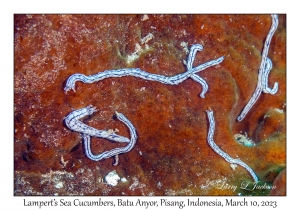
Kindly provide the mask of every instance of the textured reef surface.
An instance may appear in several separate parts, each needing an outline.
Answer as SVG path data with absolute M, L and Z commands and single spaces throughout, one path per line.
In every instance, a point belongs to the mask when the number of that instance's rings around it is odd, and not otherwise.
M 278 81 L 279 89 L 275 95 L 262 94 L 251 110 L 240 123 L 236 119 L 254 92 L 257 83 L 263 45 L 271 25 L 271 15 L 15 15 L 14 29 L 14 195 L 286 195 L 286 15 L 279 15 L 279 25 L 271 41 L 268 56 L 274 65 L 269 75 L 269 87 Z M 115 159 L 111 158 L 95 162 L 85 156 L 81 135 L 68 129 L 63 120 L 71 111 L 85 107 L 91 104 L 96 107 L 99 111 L 83 119 L 84 123 L 100 130 L 114 129 L 118 134 L 129 138 L 129 131 L 125 125 L 112 117 L 116 111 L 123 113 L 135 126 L 138 137 L 137 143 L 131 151 L 118 156 L 118 164 L 113 166 Z M 65 93 L 63 89 L 69 76 L 75 73 L 89 75 L 108 70 L 124 68 L 139 68 L 147 72 L 167 76 L 172 76 L 185 72 L 188 52 L 192 44 L 202 44 L 204 49 L 197 53 L 193 66 L 224 56 L 223 62 L 198 73 L 208 84 L 209 88 L 204 98 L 198 97 L 203 88 L 190 78 L 178 85 L 167 85 L 134 77 L 110 78 L 91 84 L 76 83 L 76 92 L 70 91 Z M 209 108 L 213 109 L 216 126 L 213 140 L 220 148 L 234 158 L 239 158 L 250 166 L 259 178 L 260 182 L 255 186 L 250 175 L 244 168 L 230 164 L 212 150 L 207 143 L 207 135 L 209 127 L 206 112 Z M 97 154 L 110 149 L 126 145 L 126 143 L 113 143 L 104 139 L 93 137 L 91 149 Z M 120 180 L 115 186 L 108 184 L 107 175 L 111 173 Z

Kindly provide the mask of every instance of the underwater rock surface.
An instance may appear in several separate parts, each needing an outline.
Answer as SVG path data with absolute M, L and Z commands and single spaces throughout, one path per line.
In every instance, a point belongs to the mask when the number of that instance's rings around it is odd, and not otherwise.
M 271 25 L 271 15 L 15 15 L 14 30 L 14 166 L 15 195 L 268 195 L 272 189 L 258 189 L 252 190 L 242 189 L 243 183 L 253 181 L 248 172 L 240 166 L 233 167 L 210 148 L 207 142 L 207 134 L 209 126 L 205 110 L 211 108 L 214 112 L 216 127 L 214 141 L 220 148 L 234 158 L 239 158 L 251 167 L 259 177 L 260 183 L 270 186 L 281 185 L 271 191 L 273 195 L 283 195 L 285 191 L 285 176 L 280 173 L 286 166 L 286 15 L 279 15 L 279 25 L 272 39 L 268 55 L 274 64 L 269 76 L 269 86 L 273 87 L 274 82 L 278 82 L 280 90 L 274 95 L 262 94 L 251 110 L 240 123 L 236 119 L 254 92 L 257 82 L 263 44 Z M 123 113 L 135 126 L 138 136 L 137 143 L 129 153 L 119 155 L 118 165 L 114 166 L 114 157 L 96 162 L 87 158 L 84 152 L 81 135 L 68 129 L 62 120 L 73 110 L 82 108 L 91 104 L 100 110 L 81 121 L 99 130 L 117 129 L 119 135 L 129 137 L 129 131 L 125 125 L 112 117 L 116 111 Z M 76 92 L 70 91 L 66 93 L 63 90 L 67 78 L 74 73 L 89 75 L 108 70 L 124 68 L 139 68 L 150 73 L 168 76 L 180 74 L 187 71 L 184 60 L 187 60 L 188 51 L 193 44 L 202 44 L 204 49 L 197 53 L 193 66 L 224 56 L 223 62 L 198 73 L 208 84 L 209 88 L 203 99 L 199 97 L 203 87 L 191 79 L 174 86 L 148 81 L 133 77 L 111 78 L 91 84 L 76 83 Z M 126 145 L 125 143 L 113 143 L 108 140 L 92 137 L 92 151 L 97 154 L 110 149 Z M 127 180 L 114 186 L 108 185 L 103 178 L 113 170 L 121 177 Z M 250 146 L 246 146 L 236 141 L 235 134 L 245 135 L 256 144 Z

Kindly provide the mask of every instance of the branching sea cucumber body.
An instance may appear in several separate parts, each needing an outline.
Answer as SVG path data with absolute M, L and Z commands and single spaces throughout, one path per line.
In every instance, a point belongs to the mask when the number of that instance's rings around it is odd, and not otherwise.
M 138 68 L 129 68 L 114 70 L 106 70 L 93 75 L 88 76 L 81 74 L 74 74 L 69 77 L 64 88 L 65 92 L 67 92 L 72 89 L 75 92 L 75 84 L 78 80 L 84 83 L 92 83 L 108 78 L 115 77 L 132 76 L 152 81 L 156 81 L 165 84 L 173 85 L 177 85 L 190 77 L 195 81 L 202 85 L 203 89 L 200 95 L 200 97 L 204 98 L 204 95 L 208 89 L 207 83 L 199 76 L 194 74 L 201 71 L 209 67 L 216 65 L 220 63 L 224 60 L 224 56 L 214 60 L 212 60 L 193 68 L 192 63 L 194 60 L 197 51 L 199 51 L 203 49 L 202 45 L 197 44 L 192 46 L 190 52 L 187 64 L 187 71 L 181 74 L 169 77 L 164 76 L 156 74 L 149 73 L 142 70 Z
M 278 16 L 276 15 L 271 15 L 272 19 L 272 25 L 268 34 L 265 41 L 263 50 L 262 54 L 262 58 L 259 70 L 257 86 L 252 96 L 249 101 L 240 114 L 236 120 L 241 121 L 249 111 L 258 99 L 261 93 L 262 92 L 271 94 L 275 94 L 278 90 L 278 84 L 276 81 L 272 89 L 268 87 L 268 76 L 270 71 L 272 67 L 272 63 L 270 59 L 267 56 L 271 40 L 271 39 L 277 28 L 278 24 Z
M 86 134 L 83 134 L 83 137 L 85 152 L 88 158 L 94 161 L 98 161 L 104 159 L 111 158 L 109 157 L 115 156 L 122 153 L 126 153 L 130 151 L 134 146 L 137 140 L 137 136 L 136 131 L 133 125 L 123 114 L 116 112 L 116 117 L 128 127 L 130 132 L 130 142 L 124 147 L 112 149 L 113 150 L 103 152 L 103 153 L 96 155 L 93 154 L 90 147 L 91 143 L 90 138 L 90 136 Z
M 70 114 L 65 117 L 65 123 L 69 129 L 73 130 L 74 131 L 92 136 L 103 138 L 113 141 L 120 142 L 131 142 L 128 138 L 118 135 L 113 132 L 109 132 L 104 130 L 98 130 L 85 124 L 78 120 L 88 115 L 90 115 L 97 111 L 92 105 L 88 106 L 77 110 L 72 111 Z
M 223 151 L 214 143 L 213 138 L 215 127 L 215 123 L 213 113 L 214 112 L 210 110 L 206 110 L 209 122 L 209 128 L 207 140 L 209 145 L 216 153 L 222 157 L 228 162 L 232 164 L 236 164 L 241 166 L 245 168 L 250 174 L 255 182 L 258 182 L 258 178 L 255 173 L 247 164 L 242 161 L 238 159 L 234 159 L 228 155 L 228 154 Z

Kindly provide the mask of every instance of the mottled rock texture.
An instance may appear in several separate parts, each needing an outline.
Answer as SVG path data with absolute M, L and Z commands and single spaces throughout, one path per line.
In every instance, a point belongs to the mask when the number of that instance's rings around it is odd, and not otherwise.
M 214 112 L 216 127 L 214 138 L 217 145 L 234 158 L 239 158 L 248 164 L 257 174 L 262 184 L 272 185 L 280 182 L 280 186 L 271 192 L 276 195 L 285 190 L 285 176 L 277 177 L 286 166 L 286 15 L 279 15 L 279 26 L 272 39 L 268 55 L 274 64 L 269 76 L 269 86 L 273 87 L 274 82 L 279 82 L 279 89 L 276 95 L 262 94 L 257 102 L 242 122 L 236 122 L 237 117 L 255 90 L 264 41 L 271 25 L 271 15 L 139 15 L 15 15 L 14 28 L 14 128 L 15 195 L 239 195 L 269 195 L 270 189 L 243 190 L 240 183 L 252 182 L 251 177 L 246 170 L 239 166 L 235 170 L 223 159 L 212 150 L 207 143 L 208 121 L 205 110 L 211 108 Z M 123 113 L 135 125 L 138 135 L 138 141 L 133 150 L 128 153 L 119 155 L 119 165 L 113 166 L 114 158 L 93 162 L 85 156 L 80 134 L 69 130 L 63 122 L 64 117 L 74 109 L 78 109 L 91 104 L 101 110 L 83 120 L 84 123 L 101 130 L 118 129 L 120 135 L 129 136 L 129 132 L 123 124 L 112 117 L 115 111 Z M 197 53 L 193 66 L 225 55 L 225 60 L 220 64 L 198 73 L 210 85 L 204 99 L 198 97 L 202 89 L 199 84 L 190 79 L 176 86 L 165 85 L 157 82 L 147 81 L 133 77 L 111 78 L 91 84 L 76 83 L 76 92 L 71 91 L 64 93 L 63 88 L 68 77 L 74 73 L 93 74 L 106 70 L 133 67 L 152 73 L 169 76 L 187 71 L 183 61 L 187 59 L 189 46 L 196 43 L 203 44 L 204 50 Z M 123 145 L 98 138 L 92 138 L 92 151 L 96 153 Z M 113 187 L 103 182 L 104 176 L 115 169 L 120 178 L 124 177 L 128 180 Z M 256 143 L 250 148 L 240 144 L 234 139 L 234 134 L 245 134 Z M 225 183 L 223 188 L 215 183 Z M 238 186 L 235 191 L 231 186 Z

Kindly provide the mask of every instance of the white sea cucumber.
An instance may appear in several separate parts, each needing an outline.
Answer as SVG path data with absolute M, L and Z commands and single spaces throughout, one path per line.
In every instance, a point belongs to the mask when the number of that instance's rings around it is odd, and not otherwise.
M 64 121 L 68 128 L 74 131 L 92 136 L 103 138 L 113 141 L 120 142 L 131 142 L 128 138 L 118 135 L 113 132 L 111 132 L 103 130 L 98 130 L 92 127 L 87 125 L 80 121 L 78 120 L 88 115 L 90 115 L 97 111 L 92 105 L 89 105 L 89 106 L 76 110 L 73 111 L 65 117 Z
M 188 71 L 192 70 L 193 69 L 192 65 L 194 61 L 195 57 L 197 51 L 201 51 L 203 50 L 203 46 L 199 44 L 196 44 L 191 47 L 187 63 L 187 67 Z M 199 76 L 195 74 L 191 74 L 190 78 L 191 78 L 196 82 L 198 82 L 201 86 L 202 84 L 202 93 L 201 91 L 200 96 L 201 98 L 205 98 L 204 94 L 208 91 L 208 85 L 204 79 L 203 79 Z
M 276 81 L 272 89 L 268 87 L 268 76 L 270 71 L 272 67 L 272 63 L 270 59 L 267 56 L 271 40 L 271 39 L 277 28 L 278 24 L 278 16 L 276 15 L 271 15 L 272 19 L 272 25 L 268 34 L 265 41 L 263 50 L 262 54 L 262 58 L 259 70 L 257 86 L 252 96 L 240 114 L 237 119 L 239 121 L 243 120 L 246 115 L 252 107 L 256 102 L 261 94 L 261 92 L 268 93 L 273 95 L 274 94 L 278 91 L 278 84 Z
M 247 170 L 250 174 L 255 182 L 258 182 L 258 178 L 254 171 L 245 163 L 239 159 L 234 159 L 231 157 L 226 153 L 219 148 L 214 142 L 213 138 L 215 127 L 215 123 L 214 119 L 213 112 L 212 110 L 206 110 L 209 122 L 209 128 L 207 140 L 209 145 L 216 153 L 222 157 L 228 162 L 232 164 L 236 164 L 241 166 Z
M 85 151 L 86 154 L 88 158 L 94 161 L 98 161 L 104 159 L 111 158 L 109 157 L 115 156 L 120 154 L 129 152 L 134 146 L 137 140 L 137 136 L 136 131 L 133 125 L 123 114 L 116 112 L 116 117 L 128 127 L 130 132 L 130 142 L 124 147 L 112 149 L 113 150 L 103 152 L 103 153 L 96 155 L 95 155 L 92 153 L 90 145 L 91 145 L 91 139 L 89 135 L 85 134 L 83 134 L 84 147 Z
M 199 76 L 194 74 L 201 71 L 209 67 L 216 65 L 220 63 L 224 60 L 224 56 L 214 60 L 209 61 L 193 68 L 192 63 L 194 60 L 197 51 L 199 51 L 203 49 L 202 45 L 196 44 L 191 47 L 190 53 L 188 58 L 187 67 L 187 71 L 181 74 L 169 77 L 156 74 L 149 73 L 142 70 L 138 68 L 127 68 L 115 70 L 106 70 L 93 75 L 88 76 L 81 74 L 73 74 L 67 79 L 65 89 L 64 87 L 65 93 L 72 89 L 75 92 L 75 84 L 78 80 L 84 83 L 92 83 L 108 78 L 128 76 L 132 76 L 152 81 L 156 81 L 165 84 L 173 85 L 177 85 L 190 77 L 195 81 L 202 85 L 203 89 L 200 95 L 200 97 L 204 98 L 204 95 L 208 89 L 207 83 Z

